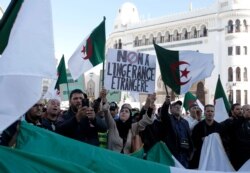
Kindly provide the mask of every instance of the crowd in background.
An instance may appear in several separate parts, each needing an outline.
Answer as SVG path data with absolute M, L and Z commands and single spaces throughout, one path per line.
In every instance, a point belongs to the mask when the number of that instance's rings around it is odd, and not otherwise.
M 231 111 L 228 119 L 220 123 L 214 120 L 214 105 L 210 104 L 205 105 L 204 110 L 204 115 L 202 115 L 202 110 L 195 102 L 189 105 L 189 113 L 183 116 L 182 111 L 182 101 L 169 102 L 171 97 L 167 96 L 162 106 L 157 109 L 155 103 L 156 99 L 156 94 L 149 94 L 141 110 L 131 107 L 129 103 L 123 104 L 120 109 L 115 101 L 107 100 L 106 95 L 107 93 L 105 89 L 101 90 L 99 97 L 91 103 L 86 94 L 79 89 L 75 89 L 70 94 L 69 103 L 70 105 L 68 110 L 62 111 L 60 107 L 60 101 L 56 99 L 51 99 L 45 104 L 41 99 L 29 109 L 22 118 L 11 125 L 1 134 L 0 141 L 0 145 L 11 146 L 15 146 L 15 140 L 19 130 L 19 125 L 20 121 L 24 121 L 67 137 L 93 145 L 109 149 L 113 151 L 125 154 L 130 154 L 138 150 L 143 147 L 146 156 L 147 152 L 159 141 L 163 141 L 178 161 L 186 168 L 197 169 L 199 163 L 203 141 L 206 136 L 213 133 L 219 133 L 228 157 L 236 171 L 250 158 L 250 105 L 241 105 L 236 103 L 231 106 Z

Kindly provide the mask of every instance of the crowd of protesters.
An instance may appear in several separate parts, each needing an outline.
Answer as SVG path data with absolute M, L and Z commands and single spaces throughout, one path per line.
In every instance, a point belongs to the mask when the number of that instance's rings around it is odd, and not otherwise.
M 70 93 L 69 104 L 69 109 L 63 112 L 60 107 L 60 101 L 56 99 L 51 99 L 45 104 L 41 99 L 30 108 L 22 118 L 11 125 L 1 134 L 0 141 L 0 145 L 11 146 L 15 146 L 15 140 L 19 130 L 19 125 L 20 121 L 24 121 L 67 137 L 87 143 L 92 145 L 99 146 L 124 154 L 130 154 L 143 147 L 145 152 L 149 151 L 151 147 L 159 141 L 163 141 L 178 161 L 186 168 L 197 169 L 200 159 L 202 144 L 205 137 L 213 133 L 219 133 L 223 143 L 226 153 L 236 171 L 250 158 L 250 105 L 247 104 L 243 106 L 237 103 L 232 105 L 230 114 L 228 119 L 220 123 L 214 120 L 214 105 L 208 104 L 204 106 L 204 115 L 199 107 L 195 102 L 189 105 L 189 115 L 182 116 L 182 101 L 170 102 L 170 98 L 168 95 L 161 107 L 157 109 L 155 104 L 156 98 L 156 94 L 149 94 L 144 105 L 140 110 L 132 108 L 128 103 L 122 105 L 120 110 L 116 102 L 106 99 L 107 92 L 105 89 L 101 90 L 99 97 L 91 103 L 86 94 L 79 89 L 75 89 Z M 141 143 L 135 139 L 141 139 Z

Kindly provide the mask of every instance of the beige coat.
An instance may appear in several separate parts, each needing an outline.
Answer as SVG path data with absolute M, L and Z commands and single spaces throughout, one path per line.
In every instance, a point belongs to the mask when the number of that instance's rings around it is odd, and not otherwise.
M 105 118 L 107 123 L 108 129 L 108 149 L 119 152 L 121 152 L 123 147 L 123 141 L 119 134 L 116 124 L 115 120 L 114 120 L 109 111 L 108 109 L 106 112 L 105 110 Z M 125 154 L 127 154 L 131 153 L 131 145 L 132 137 L 139 133 L 139 132 L 144 130 L 146 126 L 153 123 L 153 115 L 151 119 L 145 114 L 142 119 L 138 122 L 137 123 L 133 123 L 131 128 L 128 133 L 127 140 L 123 150 Z

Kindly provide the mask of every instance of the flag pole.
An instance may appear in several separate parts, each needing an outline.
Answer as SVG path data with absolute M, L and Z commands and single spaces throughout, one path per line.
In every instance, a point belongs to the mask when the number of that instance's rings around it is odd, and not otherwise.
M 105 60 L 106 58 L 104 58 L 104 60 L 103 60 L 103 66 L 102 66 L 102 88 L 104 88 L 104 68 L 106 68 L 104 67 L 105 66 Z M 106 17 L 104 16 L 103 19 L 105 21 L 106 20 Z M 105 55 L 105 48 L 103 54 Z M 105 46 L 106 47 L 106 45 Z M 105 37 L 106 37 L 106 36 Z M 105 38 L 106 39 L 106 38 Z M 105 56 L 104 57 L 105 57 Z
M 168 96 L 169 96 L 168 90 L 166 85 L 164 85 L 165 87 L 167 97 Z

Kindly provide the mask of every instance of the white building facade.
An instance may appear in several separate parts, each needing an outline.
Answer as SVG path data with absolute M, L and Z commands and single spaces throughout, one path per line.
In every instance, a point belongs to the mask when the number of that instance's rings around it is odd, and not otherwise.
M 249 30 L 250 16 L 250 0 L 217 0 L 212 6 L 202 9 L 190 11 L 185 13 L 172 15 L 158 18 L 144 20 L 140 20 L 137 9 L 132 3 L 124 3 L 118 11 L 118 14 L 114 24 L 114 28 L 107 41 L 107 48 L 114 48 L 137 51 L 155 55 L 155 51 L 153 45 L 153 40 L 162 47 L 173 50 L 195 50 L 204 53 L 213 53 L 215 67 L 211 77 L 205 79 L 193 85 L 190 91 L 198 97 L 204 104 L 213 103 L 214 96 L 218 74 L 220 76 L 225 92 L 231 103 L 249 104 L 250 98 L 250 84 L 249 80 L 250 56 L 250 34 Z M 158 96 L 158 101 L 161 102 L 165 99 L 165 88 L 162 82 L 158 64 L 157 63 L 156 80 L 156 92 Z M 143 102 L 146 98 L 142 96 L 139 101 Z M 172 99 L 175 99 L 175 95 L 172 92 Z

